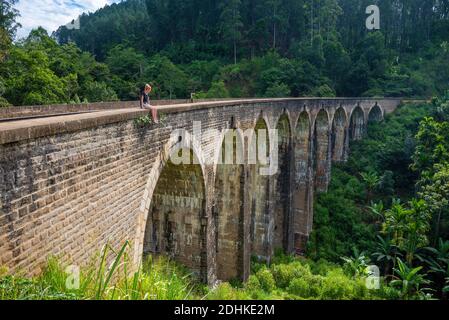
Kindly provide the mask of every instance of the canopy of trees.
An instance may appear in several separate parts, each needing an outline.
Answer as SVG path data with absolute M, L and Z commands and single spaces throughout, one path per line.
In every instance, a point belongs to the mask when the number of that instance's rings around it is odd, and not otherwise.
M 291 96 L 384 96 L 426 97 L 443 93 L 448 86 L 449 70 L 449 0 L 256 0 L 130 0 L 104 7 L 96 12 L 81 15 L 79 31 L 60 27 L 50 38 L 43 29 L 33 31 L 28 38 L 12 43 L 17 27 L 16 19 L 18 12 L 12 8 L 16 0 L 7 0 L 0 3 L 0 77 L 2 104 L 42 104 L 46 103 L 135 99 L 139 89 L 145 82 L 152 82 L 155 98 L 188 98 L 192 92 L 198 97 L 268 97 Z M 365 28 L 366 7 L 374 3 L 380 7 L 382 28 L 378 31 L 370 31 Z
M 449 60 L 449 1 L 445 0 L 294 0 L 196 0 L 129 0 L 81 17 L 81 30 L 69 30 L 62 26 L 55 34 L 61 43 L 73 41 L 102 62 L 119 49 L 127 48 L 123 54 L 142 54 L 135 59 L 134 70 L 139 69 L 144 79 L 152 79 L 162 97 L 186 97 L 195 92 L 206 95 L 211 88 L 222 82 L 232 97 L 251 96 L 304 96 L 308 95 L 369 96 L 403 96 L 424 97 L 443 93 L 448 84 Z M 182 80 L 175 84 L 177 77 L 167 83 L 162 83 L 146 70 L 154 54 L 166 57 L 164 68 L 173 69 L 170 75 L 179 75 Z M 365 28 L 366 6 L 377 3 L 381 13 L 381 30 L 372 32 Z M 128 75 L 117 72 L 118 77 L 129 79 Z M 125 93 L 118 96 L 123 99 L 128 97 Z

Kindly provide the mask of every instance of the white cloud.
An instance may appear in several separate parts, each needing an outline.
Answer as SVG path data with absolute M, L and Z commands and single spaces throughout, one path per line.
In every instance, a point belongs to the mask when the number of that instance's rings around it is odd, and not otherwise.
M 19 11 L 21 16 L 17 19 L 23 27 L 18 32 L 17 37 L 19 38 L 26 37 L 32 29 L 42 26 L 50 33 L 56 30 L 59 26 L 67 24 L 84 12 L 93 12 L 96 10 L 114 2 L 120 2 L 120 0 L 19 0 L 15 8 Z

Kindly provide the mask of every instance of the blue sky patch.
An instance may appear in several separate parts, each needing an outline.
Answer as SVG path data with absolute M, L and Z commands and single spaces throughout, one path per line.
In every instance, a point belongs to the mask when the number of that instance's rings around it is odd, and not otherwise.
M 78 17 L 82 12 L 92 12 L 109 4 L 116 2 L 120 2 L 121 0 L 45 0 L 19 0 L 15 8 L 19 10 L 21 16 L 17 19 L 23 27 L 18 31 L 17 38 L 22 38 L 27 36 L 31 30 L 40 26 L 44 27 L 50 34 L 58 28 L 59 26 L 67 24 Z

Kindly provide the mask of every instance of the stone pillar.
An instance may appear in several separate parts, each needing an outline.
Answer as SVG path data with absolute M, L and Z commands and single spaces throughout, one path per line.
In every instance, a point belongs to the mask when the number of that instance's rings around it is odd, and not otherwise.
M 243 200 L 244 187 L 243 183 L 244 178 L 243 165 L 235 164 L 226 164 L 222 165 L 218 164 L 215 180 L 215 202 L 214 209 L 215 223 L 217 230 L 217 273 L 218 279 L 227 281 L 241 277 L 243 273 L 244 247 L 244 198 Z
M 266 175 L 267 165 L 261 165 L 260 158 L 256 164 L 249 164 L 250 177 L 251 216 L 251 229 L 252 255 L 256 256 L 261 260 L 269 261 L 271 257 L 273 240 L 273 199 L 272 195 L 273 185 L 273 176 Z M 268 127 L 264 119 L 259 119 L 255 128 L 256 132 L 255 139 L 259 139 L 259 129 L 266 131 L 266 145 L 269 145 Z M 268 147 L 266 157 L 270 156 Z
M 252 248 L 251 235 L 251 225 L 252 221 L 251 216 L 251 202 L 250 175 L 249 166 L 245 164 L 244 171 L 244 204 L 243 231 L 243 272 L 242 277 L 244 282 L 247 280 L 250 274 L 251 268 L 251 253 Z M 245 155 L 247 154 L 245 151 Z
M 295 253 L 295 239 L 294 220 L 295 222 L 294 213 L 294 199 L 295 185 L 294 181 L 295 177 L 295 163 L 294 146 L 294 142 L 292 141 L 289 147 L 289 165 L 288 169 L 290 173 L 289 176 L 288 208 L 287 231 L 286 229 L 287 235 L 287 254 L 291 254 Z
M 276 179 L 272 176 L 268 176 L 264 179 L 266 179 L 268 185 L 267 190 L 267 204 L 265 210 L 265 224 L 266 236 L 264 240 L 264 258 L 269 264 L 274 253 L 275 233 L 275 210 L 276 204 L 274 195 L 275 189 Z
M 330 178 L 331 159 L 330 155 L 331 151 L 330 144 L 331 139 L 329 121 L 328 116 L 326 111 L 322 110 L 318 113 L 315 123 L 314 138 L 313 154 L 315 174 L 315 187 L 317 192 L 326 192 L 327 190 Z
M 273 195 L 274 217 L 274 249 L 281 249 L 285 252 L 288 252 L 291 247 L 289 237 L 291 225 L 290 217 L 291 219 L 291 178 L 292 174 L 291 165 L 292 160 L 291 133 L 288 117 L 284 114 L 280 119 L 277 126 L 278 142 L 278 165 L 277 172 L 273 177 Z
M 346 127 L 345 128 L 345 140 L 344 144 L 343 159 L 344 162 L 348 161 L 349 154 L 350 148 L 350 127 L 348 126 Z
M 216 226 L 214 214 L 214 197 L 215 193 L 214 186 L 214 180 L 213 165 L 207 165 L 205 169 L 206 173 L 205 182 L 206 180 L 205 201 L 205 206 L 204 215 L 201 221 L 201 229 L 202 241 L 201 246 L 202 250 L 201 267 L 201 272 L 204 282 L 205 282 L 212 286 L 217 282 L 217 265 L 216 248 L 217 238 Z
M 313 203 L 313 192 L 312 153 L 313 135 L 311 135 L 309 115 L 304 112 L 300 115 L 296 129 L 295 130 L 293 146 L 293 160 L 292 189 L 292 214 L 293 226 L 292 230 L 293 242 L 293 251 L 297 254 L 303 254 L 305 250 L 308 237 L 311 211 L 311 200 Z
M 346 116 L 345 112 L 343 108 L 339 108 L 335 113 L 333 122 L 332 127 L 332 161 L 337 162 L 344 161 L 345 145 L 346 141 Z

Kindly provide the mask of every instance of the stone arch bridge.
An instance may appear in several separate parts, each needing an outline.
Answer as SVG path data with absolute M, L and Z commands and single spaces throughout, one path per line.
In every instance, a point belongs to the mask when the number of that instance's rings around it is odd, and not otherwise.
M 127 239 L 133 243 L 134 257 L 136 263 L 146 254 L 167 254 L 196 272 L 203 280 L 212 283 L 217 279 L 248 278 L 252 254 L 268 261 L 277 247 L 291 253 L 302 253 L 312 229 L 314 193 L 327 190 L 332 162 L 345 161 L 351 140 L 362 139 L 369 122 L 382 120 L 385 114 L 393 111 L 401 103 L 399 99 L 336 98 L 332 99 L 293 98 L 286 99 L 229 100 L 165 105 L 159 108 L 166 116 L 164 124 L 137 125 L 134 119 L 147 114 L 133 103 L 95 104 L 84 106 L 23 107 L 1 111 L 0 116 L 0 264 L 16 272 L 39 273 L 49 255 L 58 256 L 65 263 L 85 264 L 107 243 L 119 248 Z M 268 151 L 276 149 L 278 157 L 278 170 L 272 175 L 260 175 L 262 164 L 236 163 L 224 165 L 219 160 L 225 138 L 219 134 L 226 129 L 276 129 L 277 145 L 272 144 Z M 244 147 L 243 158 L 248 159 L 250 139 L 260 139 L 256 136 L 237 135 L 232 145 L 237 149 L 239 145 Z M 181 150 L 193 159 L 195 164 L 176 164 L 168 157 L 174 150 Z M 204 132 L 199 139 L 193 133 L 194 121 L 200 121 Z M 173 131 L 186 128 L 185 133 L 173 137 Z M 267 135 L 268 145 L 274 136 Z

